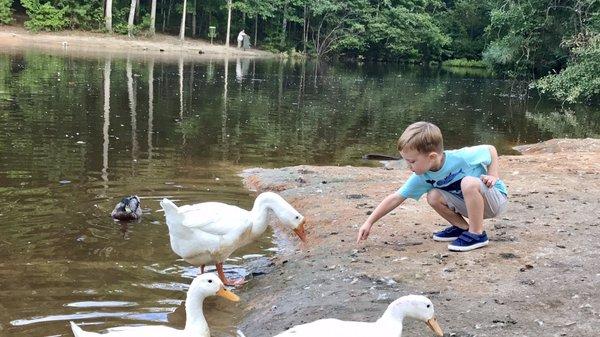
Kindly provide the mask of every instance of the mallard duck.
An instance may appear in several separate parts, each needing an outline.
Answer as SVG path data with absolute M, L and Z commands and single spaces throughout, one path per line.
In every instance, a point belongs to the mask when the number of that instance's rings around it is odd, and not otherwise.
M 160 203 L 164 211 L 169 231 L 171 247 L 173 251 L 187 262 L 193 265 L 200 266 L 202 273 L 206 264 L 214 263 L 220 278 L 227 285 L 241 285 L 245 280 L 230 280 L 226 278 L 223 269 L 223 263 L 235 250 L 248 244 L 264 233 L 268 225 L 268 215 L 271 210 L 281 222 L 295 232 L 301 240 L 305 242 L 304 222 L 305 218 L 280 196 L 272 192 L 264 192 L 257 197 L 251 211 L 223 203 L 215 202 L 208 202 L 178 207 L 171 201 L 165 198 Z
M 112 328 L 103 334 L 84 331 L 73 322 L 70 322 L 74 337 L 141 337 L 210 337 L 210 332 L 203 313 L 203 302 L 206 297 L 217 295 L 233 301 L 239 301 L 239 297 L 231 292 L 225 289 L 218 276 L 212 273 L 208 273 L 196 277 L 192 282 L 188 290 L 185 304 L 186 314 L 186 321 L 185 328 L 180 330 L 165 326 L 154 325 L 152 326 L 128 326 Z
M 336 319 L 322 319 L 309 323 L 295 326 L 284 332 L 274 337 L 330 337 L 333 332 L 336 336 L 353 337 L 369 337 L 373 336 L 382 337 L 402 337 L 403 319 L 406 317 L 417 319 L 425 322 L 434 331 L 437 336 L 443 336 L 443 333 L 435 318 L 433 304 L 427 297 L 419 295 L 408 295 L 400 298 L 391 303 L 381 317 L 375 322 L 344 321 Z
M 131 221 L 139 219 L 142 214 L 142 210 L 140 206 L 140 200 L 138 196 L 130 196 L 122 199 L 115 207 L 111 214 L 112 218 L 123 221 Z

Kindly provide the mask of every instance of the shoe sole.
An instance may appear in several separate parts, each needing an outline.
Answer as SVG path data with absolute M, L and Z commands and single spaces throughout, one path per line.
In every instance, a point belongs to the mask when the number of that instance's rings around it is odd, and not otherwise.
M 458 237 L 459 236 L 453 237 L 441 237 L 434 235 L 433 236 L 433 240 L 439 242 L 447 242 L 456 240 Z
M 487 240 L 487 241 L 467 246 L 459 246 L 449 245 L 448 248 L 451 251 L 456 251 L 463 252 L 472 250 L 486 246 L 489 244 L 489 240 Z

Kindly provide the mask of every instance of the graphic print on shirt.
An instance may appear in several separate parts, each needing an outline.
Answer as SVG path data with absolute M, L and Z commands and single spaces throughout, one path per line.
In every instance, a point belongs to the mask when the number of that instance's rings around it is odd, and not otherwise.
M 437 181 L 433 180 L 426 180 L 426 182 L 430 184 L 435 188 L 441 189 L 456 195 L 463 198 L 461 187 L 461 181 L 464 176 L 464 172 L 462 168 L 459 171 L 451 173 L 443 179 Z M 458 180 L 454 181 L 454 180 L 461 175 L 462 175 Z

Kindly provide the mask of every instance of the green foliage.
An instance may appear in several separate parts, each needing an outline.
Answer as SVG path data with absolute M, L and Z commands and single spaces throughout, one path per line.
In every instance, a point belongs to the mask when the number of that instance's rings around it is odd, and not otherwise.
M 101 1 L 87 1 L 83 2 L 78 0 L 59 0 L 54 2 L 57 7 L 62 9 L 65 17 L 68 21 L 68 28 L 73 29 L 96 30 L 101 28 L 104 22 L 103 11 L 103 5 Z
M 459 59 L 453 59 L 447 60 L 442 63 L 443 66 L 459 67 L 472 68 L 485 68 L 487 67 L 486 63 L 483 62 L 478 60 L 470 60 L 463 58 Z
M 20 0 L 29 17 L 29 20 L 25 22 L 25 27 L 33 31 L 38 31 L 42 30 L 49 31 L 53 31 L 60 30 L 68 26 L 68 20 L 66 19 L 64 10 L 58 9 L 53 6 L 49 3 L 40 4 L 39 0 Z
M 490 15 L 490 25 L 486 28 L 486 32 L 491 41 L 484 53 L 484 58 L 497 72 L 516 75 L 531 74 L 545 74 L 549 71 L 558 71 L 565 67 L 570 54 L 563 42 L 586 31 L 590 16 L 597 15 L 599 2 L 595 0 L 566 0 L 557 5 L 553 2 L 549 2 L 545 0 L 510 0 L 502 3 L 496 3 Z
M 486 39 L 484 38 L 485 28 L 490 24 L 490 13 L 493 4 L 493 0 L 459 0 L 455 2 L 447 2 L 447 9 L 438 11 L 435 16 L 435 20 L 443 31 L 450 37 L 452 41 L 448 48 L 449 48 L 450 57 L 456 58 L 479 59 L 486 45 Z
M 574 57 L 567 67 L 561 73 L 554 75 L 549 75 L 535 82 L 532 86 L 538 89 L 543 93 L 547 93 L 559 100 L 565 101 L 571 103 L 576 103 L 600 97 L 600 76 L 599 72 L 600 66 L 600 35 L 595 35 L 587 46 L 581 47 L 574 50 Z
M 384 58 L 405 60 L 413 62 L 435 60 L 441 60 L 445 49 L 451 41 L 448 35 L 444 34 L 434 21 L 432 16 L 422 8 L 393 7 L 385 11 L 377 16 L 368 27 L 368 42 L 371 47 L 371 52 L 377 52 L 378 57 L 384 56 Z
M 118 34 L 124 35 L 128 35 L 128 18 L 130 9 L 129 6 L 124 6 L 113 11 L 113 31 Z M 132 31 L 133 35 L 137 35 L 140 33 L 141 27 L 137 25 L 134 25 Z
M 13 0 L 0 0 L 0 24 L 10 24 L 12 21 L 12 12 L 11 8 Z

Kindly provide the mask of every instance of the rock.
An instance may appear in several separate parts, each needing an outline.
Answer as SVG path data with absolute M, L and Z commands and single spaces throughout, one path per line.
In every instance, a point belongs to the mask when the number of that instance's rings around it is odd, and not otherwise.
M 518 256 L 512 253 L 501 253 L 499 254 L 501 258 L 506 259 L 513 259 L 518 257 Z

